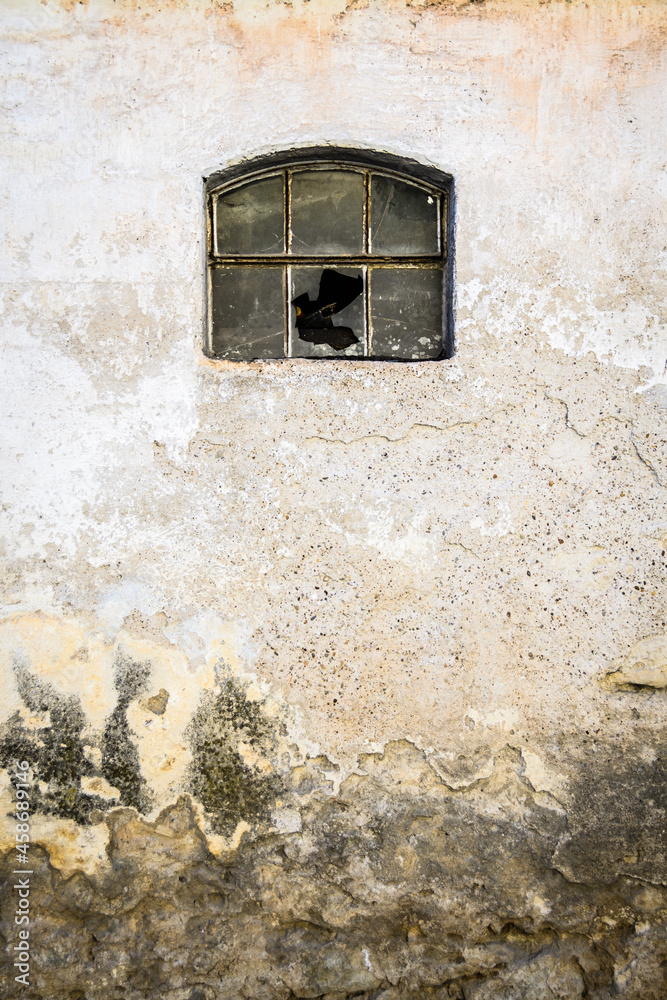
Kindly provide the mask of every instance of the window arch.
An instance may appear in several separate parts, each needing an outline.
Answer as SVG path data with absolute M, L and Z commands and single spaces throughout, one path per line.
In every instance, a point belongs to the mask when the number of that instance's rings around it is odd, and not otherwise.
M 418 361 L 451 357 L 452 177 L 442 172 L 402 158 L 348 149 L 303 149 L 264 157 L 210 176 L 205 181 L 207 225 L 207 321 L 206 352 L 214 357 L 241 361 L 298 357 Z

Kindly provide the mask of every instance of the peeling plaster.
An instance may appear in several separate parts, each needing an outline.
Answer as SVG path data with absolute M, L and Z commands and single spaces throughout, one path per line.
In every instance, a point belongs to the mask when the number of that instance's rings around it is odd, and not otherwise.
M 528 997 L 657 1000 L 664 994 L 664 673 L 667 447 L 664 210 L 665 17 L 663 3 L 418 0 L 251 2 L 8 0 L 2 14 L 5 116 L 2 275 L 2 578 L 0 640 L 4 688 L 0 732 L 6 766 L 19 747 L 29 754 L 36 788 L 32 832 L 44 953 L 61 955 L 57 971 L 40 965 L 34 996 L 58 1000 L 111 997 L 195 1000 L 301 997 L 466 1000 Z M 456 187 L 455 359 L 442 363 L 218 362 L 203 357 L 203 176 L 248 156 L 326 142 L 398 152 L 452 173 Z M 2 849 L 13 845 L 10 779 L 0 771 Z

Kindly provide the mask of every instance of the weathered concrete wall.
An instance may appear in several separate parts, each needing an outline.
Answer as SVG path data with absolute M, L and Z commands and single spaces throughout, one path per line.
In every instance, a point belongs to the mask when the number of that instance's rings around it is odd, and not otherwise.
M 4 0 L 4 39 L 2 601 L 2 842 L 8 874 L 14 863 L 13 761 L 29 760 L 33 784 L 32 986 L 14 983 L 11 874 L 4 896 L 5 997 L 191 1000 L 367 996 L 480 1000 L 663 997 L 667 932 L 664 756 L 661 751 L 667 680 L 665 222 L 665 4 L 658 2 L 249 2 Z M 290 361 L 234 366 L 203 358 L 202 174 L 263 151 L 325 142 L 388 150 L 436 164 L 456 179 L 456 358 L 443 363 L 399 364 Z

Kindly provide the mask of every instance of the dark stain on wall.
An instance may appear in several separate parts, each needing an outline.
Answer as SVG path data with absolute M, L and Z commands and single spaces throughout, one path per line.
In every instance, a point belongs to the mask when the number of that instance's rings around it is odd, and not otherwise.
M 25 706 L 38 722 L 29 725 L 17 711 L 0 728 L 0 765 L 14 772 L 16 761 L 28 760 L 31 768 L 31 810 L 73 820 L 83 825 L 99 821 L 106 810 L 121 805 L 133 806 L 141 812 L 150 808 L 151 796 L 140 769 L 139 757 L 127 719 L 127 707 L 145 688 L 150 672 L 150 664 L 135 662 L 120 652 L 116 660 L 115 677 L 118 700 L 102 734 L 86 731 L 86 720 L 79 697 L 61 695 L 47 682 L 34 676 L 25 663 L 17 662 L 14 667 L 20 696 Z M 115 799 L 88 793 L 82 789 L 81 778 L 104 777 L 121 794 Z M 86 755 L 86 748 L 101 749 L 102 759 L 100 768 Z
M 31 809 L 88 824 L 92 809 L 105 809 L 109 805 L 99 797 L 85 793 L 81 788 L 81 777 L 95 775 L 95 766 L 86 758 L 82 734 L 85 724 L 85 717 L 78 697 L 59 695 L 50 684 L 35 677 L 24 664 L 19 662 L 14 665 L 19 693 L 26 708 L 37 715 L 45 715 L 48 711 L 48 724 L 38 728 L 27 727 L 18 712 L 14 713 L 0 729 L 0 763 L 13 773 L 16 761 L 28 760 L 32 772 Z M 40 788 L 40 783 L 49 786 L 44 792 Z
M 569 830 L 554 853 L 554 864 L 567 878 L 580 882 L 604 881 L 611 884 L 622 874 L 656 883 L 667 884 L 667 765 L 664 750 L 650 733 L 645 733 L 643 741 L 639 734 L 617 746 L 600 744 L 594 754 L 579 748 L 575 771 L 576 779 L 572 784 L 573 804 L 569 811 Z
M 497 756 L 494 773 L 463 790 L 449 789 L 415 747 L 400 741 L 360 761 L 360 772 L 345 779 L 336 794 L 315 794 L 301 809 L 302 830 L 293 833 L 265 832 L 243 839 L 238 850 L 217 858 L 210 853 L 186 795 L 149 823 L 130 808 L 108 813 L 110 866 L 96 876 L 63 878 L 36 844 L 33 906 L 39 915 L 40 954 L 50 958 L 34 964 L 33 1000 L 163 1000 L 212 1000 L 321 998 L 367 1000 L 612 1000 L 665 1000 L 667 889 L 633 877 L 572 882 L 553 867 L 553 852 L 568 830 L 569 818 L 551 797 L 536 792 L 524 777 L 521 753 L 508 747 Z M 232 682 L 201 705 L 201 725 L 226 738 L 271 740 L 271 724 Z M 597 842 L 603 846 L 608 815 L 618 811 L 610 797 L 598 817 Z M 4 956 L 2 996 L 15 996 L 8 950 Z M 14 865 L 10 852 L 0 870 L 9 886 Z M 9 889 L 4 894 L 7 925 L 12 919 Z M 605 788 L 605 765 L 599 765 L 596 783 Z M 199 765 L 218 761 L 200 753 Z
M 210 815 L 213 828 L 218 833 L 230 835 L 240 820 L 256 823 L 267 818 L 273 803 L 282 788 L 282 781 L 270 763 L 276 744 L 276 722 L 267 717 L 260 702 L 250 700 L 243 686 L 229 677 L 223 677 L 219 668 L 217 672 L 218 690 L 205 692 L 186 732 L 190 742 L 193 760 L 189 773 L 189 787 Z M 242 742 L 262 762 L 259 767 L 248 764 L 239 750 Z
M 108 720 L 101 740 L 102 760 L 101 771 L 106 780 L 113 786 L 119 789 L 121 803 L 143 812 L 150 808 L 151 796 L 146 782 L 141 773 L 139 755 L 127 719 L 127 710 L 131 702 L 146 690 L 151 671 L 150 664 L 137 662 L 120 651 L 116 657 L 114 680 L 119 699 L 115 708 Z

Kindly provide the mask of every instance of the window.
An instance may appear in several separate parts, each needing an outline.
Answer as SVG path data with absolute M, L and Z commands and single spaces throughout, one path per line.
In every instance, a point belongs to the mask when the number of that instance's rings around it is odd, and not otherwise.
M 206 182 L 208 233 L 207 301 L 208 309 L 207 354 L 231 360 L 294 358 L 335 358 L 420 361 L 450 357 L 451 177 L 438 171 L 395 157 L 346 150 L 302 150 L 280 157 L 271 157 L 212 176 Z

